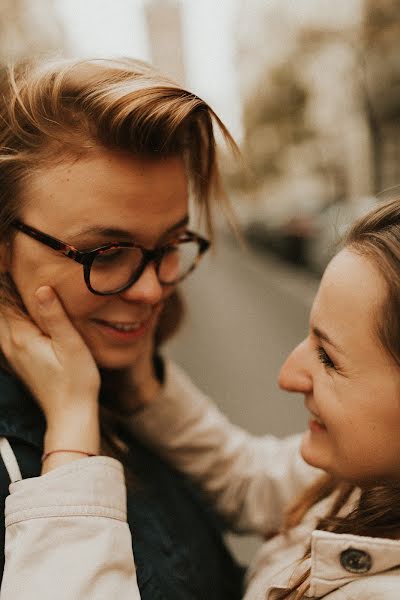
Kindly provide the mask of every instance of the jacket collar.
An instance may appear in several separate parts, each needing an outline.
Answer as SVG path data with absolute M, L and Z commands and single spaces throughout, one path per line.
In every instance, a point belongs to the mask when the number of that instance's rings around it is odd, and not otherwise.
M 311 571 L 309 595 L 318 598 L 360 577 L 374 575 L 388 570 L 400 566 L 400 540 L 394 540 L 386 538 L 377 538 L 347 534 L 339 534 L 317 530 L 312 533 L 311 550 Z
M 296 566 L 292 564 L 279 573 L 276 583 L 267 590 L 266 599 L 275 600 L 280 597 L 280 592 L 289 590 L 289 585 L 309 568 L 311 568 L 310 585 L 305 598 L 312 598 L 316 600 L 325 596 L 347 584 L 363 577 L 375 575 L 400 566 L 400 540 L 393 540 L 386 538 L 376 538 L 346 534 L 340 534 L 318 530 L 314 530 L 311 536 L 311 557 L 306 559 Z
M 45 430 L 45 421 L 44 416 L 40 409 L 27 390 L 17 378 L 0 370 L 0 436 L 13 437 L 42 449 Z

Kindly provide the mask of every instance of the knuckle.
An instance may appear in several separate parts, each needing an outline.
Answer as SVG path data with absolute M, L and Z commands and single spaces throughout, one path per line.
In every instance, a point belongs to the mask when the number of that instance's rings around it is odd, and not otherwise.
M 23 333 L 20 329 L 12 328 L 10 334 L 10 340 L 11 344 L 16 348 L 14 349 L 20 350 L 24 349 L 26 346 L 26 339 Z
M 1 349 L 5 357 L 9 360 L 12 355 L 12 348 L 9 339 L 4 339 L 2 338 L 0 343 Z

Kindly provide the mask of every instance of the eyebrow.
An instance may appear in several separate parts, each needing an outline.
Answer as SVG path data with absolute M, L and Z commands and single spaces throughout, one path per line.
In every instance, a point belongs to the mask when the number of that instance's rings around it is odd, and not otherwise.
M 91 227 L 81 230 L 69 238 L 74 239 L 83 236 L 94 235 L 109 238 L 113 240 L 120 240 L 122 241 L 135 239 L 136 236 L 134 232 L 130 232 L 126 230 L 119 228 L 96 226 L 91 226 Z M 189 216 L 187 213 L 184 217 L 174 224 L 169 227 L 161 236 L 163 238 L 176 230 L 188 225 L 189 221 Z
M 319 328 L 315 326 L 314 326 L 310 328 L 312 329 L 311 330 L 314 335 L 321 340 L 325 341 L 327 343 L 339 352 L 343 354 L 343 351 L 338 345 L 334 343 L 326 333 Z

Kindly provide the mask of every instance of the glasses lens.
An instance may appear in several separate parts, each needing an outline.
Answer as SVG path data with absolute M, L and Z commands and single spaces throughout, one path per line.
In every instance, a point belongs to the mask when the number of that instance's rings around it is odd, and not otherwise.
M 96 257 L 91 265 L 90 276 L 90 285 L 96 291 L 103 293 L 112 292 L 121 288 L 132 280 L 136 271 L 138 270 L 142 262 L 143 256 L 142 251 L 138 248 L 112 248 L 101 252 Z
M 159 279 L 161 283 L 168 284 L 172 284 L 184 278 L 192 269 L 196 265 L 199 255 L 199 247 L 196 241 L 188 241 L 169 247 L 164 254 L 159 267 Z

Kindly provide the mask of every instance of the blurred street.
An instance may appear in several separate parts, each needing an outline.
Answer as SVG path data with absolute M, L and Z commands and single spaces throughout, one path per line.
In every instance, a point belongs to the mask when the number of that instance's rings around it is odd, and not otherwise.
M 257 434 L 272 433 L 281 436 L 303 430 L 307 420 L 301 395 L 290 395 L 278 389 L 276 379 L 280 366 L 290 351 L 304 336 L 307 330 L 309 310 L 318 285 L 315 278 L 268 255 L 255 254 L 252 250 L 242 250 L 234 240 L 222 236 L 218 241 L 216 254 L 207 258 L 185 284 L 188 313 L 186 323 L 176 340 L 168 346 L 168 354 L 183 366 L 199 386 L 213 398 L 232 421 Z M 261 542 L 249 536 L 239 537 L 229 536 L 228 540 L 239 560 L 247 563 Z
M 177 338 L 169 347 L 170 354 L 192 375 L 197 384 L 212 397 L 233 421 L 258 434 L 269 432 L 282 435 L 301 430 L 305 423 L 305 415 L 301 397 L 290 395 L 279 390 L 276 381 L 280 366 L 290 351 L 305 335 L 311 303 L 318 286 L 316 279 L 268 255 L 255 254 L 251 249 L 241 249 L 236 241 L 223 236 L 218 240 L 216 254 L 209 256 L 184 285 L 188 307 L 187 321 Z

